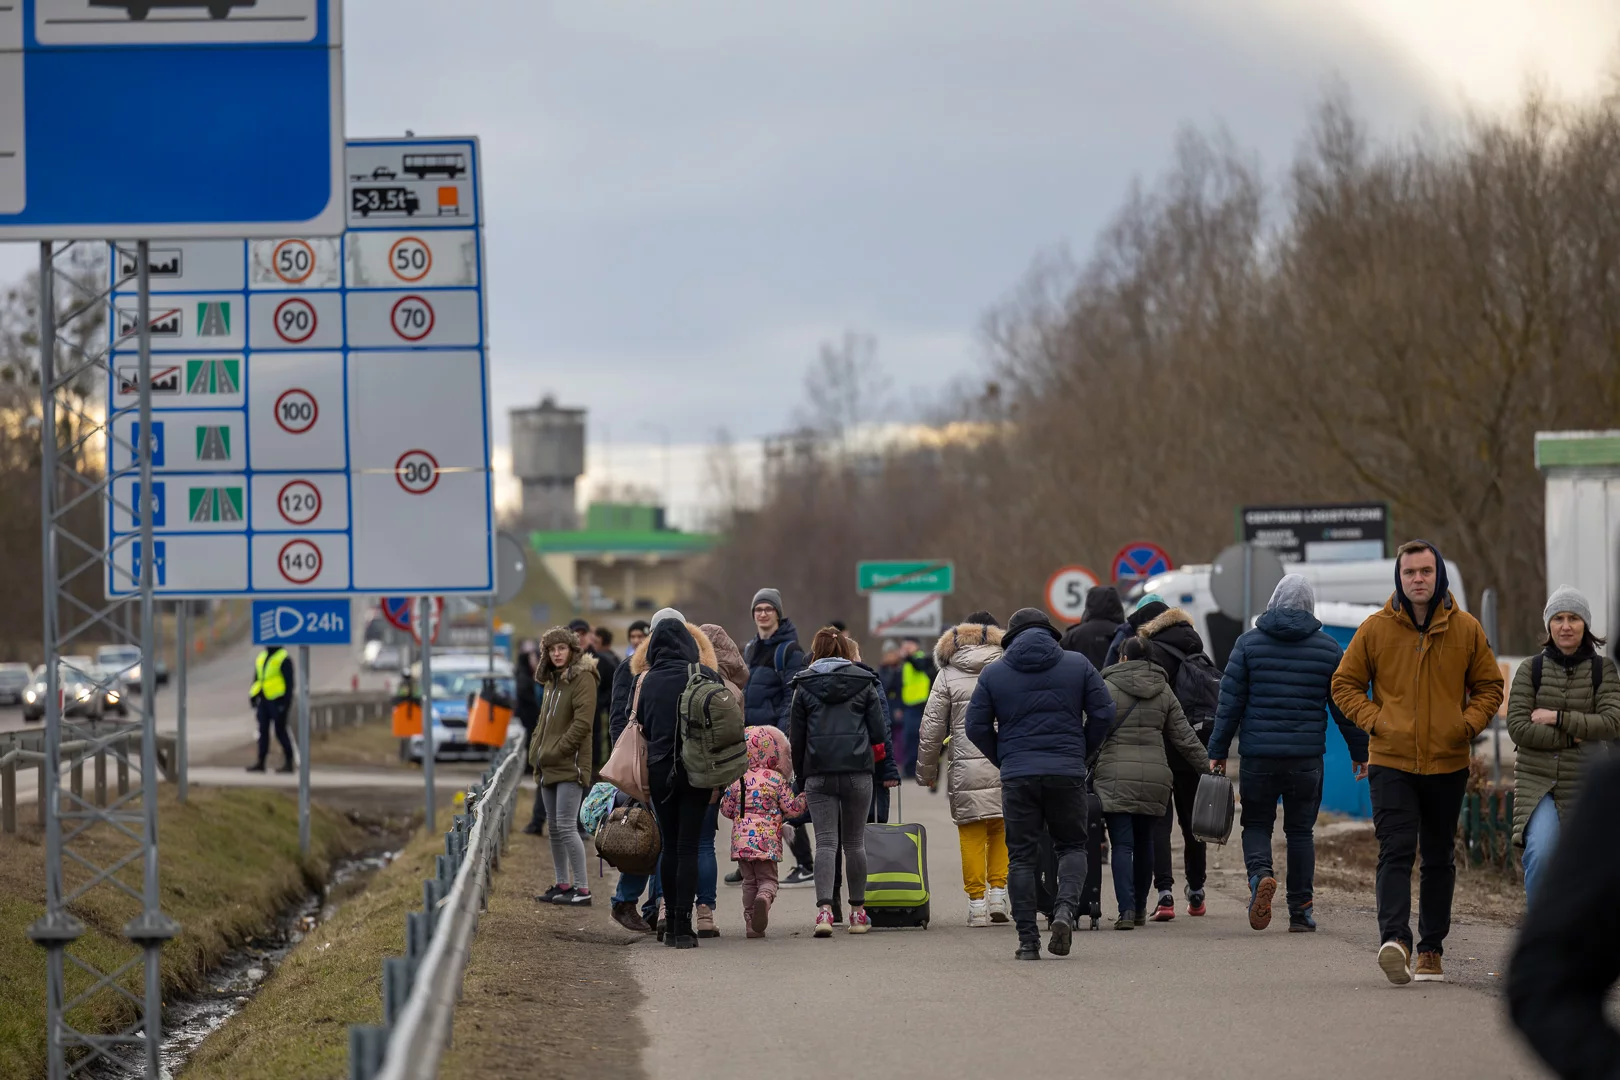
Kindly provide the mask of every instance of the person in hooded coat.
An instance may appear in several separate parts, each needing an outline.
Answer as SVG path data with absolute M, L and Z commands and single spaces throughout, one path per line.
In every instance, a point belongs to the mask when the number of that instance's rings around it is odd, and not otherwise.
M 542 694 L 539 720 L 528 750 L 528 761 L 536 770 L 546 812 L 552 823 L 551 844 L 557 884 L 540 898 L 546 903 L 590 905 L 584 837 L 579 821 L 579 807 L 591 782 L 592 762 L 591 734 L 595 716 L 598 676 L 595 659 L 585 653 L 575 633 L 566 627 L 549 629 L 541 639 L 542 663 L 538 676 Z
M 1095 586 L 1088 591 L 1081 620 L 1065 632 L 1060 643 L 1065 650 L 1082 653 L 1099 671 L 1105 667 L 1110 645 L 1126 620 L 1123 602 L 1117 589 L 1112 586 Z
M 1215 727 L 1208 746 L 1211 767 L 1223 773 L 1234 735 L 1242 746 L 1242 846 L 1251 892 L 1249 918 L 1257 931 L 1268 927 L 1277 883 L 1273 870 L 1272 840 L 1277 804 L 1281 800 L 1287 851 L 1287 899 L 1290 932 L 1310 932 L 1317 928 L 1313 917 L 1314 829 L 1321 800 L 1327 721 L 1330 713 L 1347 745 L 1358 779 L 1366 775 L 1368 736 L 1349 721 L 1331 699 L 1331 681 L 1343 652 L 1316 617 L 1314 587 L 1302 574 L 1283 576 L 1255 627 L 1237 639 L 1224 673 Z
M 1002 657 L 1003 631 L 991 621 L 964 623 L 944 632 L 933 651 L 939 672 L 923 711 L 916 779 L 925 787 L 938 783 L 941 752 L 948 738 L 950 747 L 946 786 L 952 817 L 957 827 L 962 858 L 964 889 L 969 899 L 968 926 L 979 927 L 1010 921 L 1011 913 L 1006 890 L 1009 862 L 1002 811 L 1000 773 L 966 735 L 966 715 L 982 670 Z
M 1136 635 L 1144 625 L 1170 610 L 1168 605 L 1161 596 L 1155 593 L 1150 593 L 1143 596 L 1138 600 L 1123 624 L 1118 626 L 1108 648 L 1101 670 L 1110 667 L 1119 662 L 1119 653 L 1125 641 Z
M 1058 887 L 1047 948 L 1055 955 L 1068 955 L 1076 925 L 1087 868 L 1087 747 L 1102 745 L 1114 715 L 1114 702 L 1097 671 L 1083 655 L 1061 650 L 1058 633 L 1042 611 L 1028 607 L 1013 614 L 1003 639 L 1004 657 L 982 670 L 965 718 L 966 735 L 999 771 L 1009 857 L 1009 892 L 1020 943 L 1014 958 L 1033 961 L 1041 956 L 1036 917 L 1037 865 L 1040 833 L 1045 829 L 1051 833 L 1058 865 Z
M 1208 772 L 1208 759 L 1146 638 L 1129 639 L 1121 651 L 1121 661 L 1102 675 L 1117 710 L 1113 728 L 1096 757 L 1093 785 L 1102 805 L 1112 845 L 1111 869 L 1120 914 L 1114 928 L 1127 931 L 1144 923 L 1153 867 L 1151 850 L 1156 843 L 1155 826 L 1170 795 L 1173 781 L 1166 745 L 1196 773 Z

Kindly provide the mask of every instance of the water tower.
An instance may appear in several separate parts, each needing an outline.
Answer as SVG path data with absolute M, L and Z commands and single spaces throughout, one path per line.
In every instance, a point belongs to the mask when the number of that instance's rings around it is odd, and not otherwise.
M 547 395 L 537 407 L 509 410 L 513 473 L 521 483 L 521 518 L 524 529 L 545 531 L 574 530 L 579 527 L 576 499 L 576 482 L 585 470 L 585 409 L 559 407 L 554 398 Z

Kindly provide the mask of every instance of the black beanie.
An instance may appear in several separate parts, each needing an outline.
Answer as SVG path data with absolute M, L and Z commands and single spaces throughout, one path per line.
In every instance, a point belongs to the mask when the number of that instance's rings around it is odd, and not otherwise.
M 1009 648 L 1016 637 L 1027 630 L 1036 629 L 1043 630 L 1052 637 L 1054 641 L 1059 640 L 1060 636 L 1045 613 L 1035 608 L 1023 608 L 1014 613 L 1009 621 L 1003 641 L 1004 648 Z
M 1139 630 L 1150 621 L 1170 610 L 1168 605 L 1161 601 L 1153 601 L 1138 608 L 1127 617 L 1127 622 L 1133 630 Z
M 972 624 L 977 624 L 987 626 L 1000 627 L 999 623 L 991 613 L 985 610 L 980 610 L 972 613 L 967 616 L 965 622 Z

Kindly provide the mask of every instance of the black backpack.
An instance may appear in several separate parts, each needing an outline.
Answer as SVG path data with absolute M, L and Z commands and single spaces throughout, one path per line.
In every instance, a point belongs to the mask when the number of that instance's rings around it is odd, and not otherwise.
M 1201 742 L 1207 742 L 1212 732 L 1219 702 L 1222 676 L 1208 656 L 1202 651 L 1189 655 L 1163 641 L 1155 640 L 1153 644 L 1165 650 L 1181 662 L 1172 689 L 1186 716 L 1188 723 Z
M 1531 661 L 1532 690 L 1534 694 L 1538 694 L 1542 684 L 1545 653 L 1538 653 Z M 1591 674 L 1594 702 L 1602 682 L 1603 670 L 1605 666 L 1604 659 L 1601 655 L 1594 655 L 1592 659 Z

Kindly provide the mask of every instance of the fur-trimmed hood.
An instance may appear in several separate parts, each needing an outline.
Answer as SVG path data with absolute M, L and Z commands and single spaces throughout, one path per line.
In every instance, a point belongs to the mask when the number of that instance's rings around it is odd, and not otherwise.
M 1185 625 L 1189 627 L 1194 625 L 1191 616 L 1181 608 L 1171 608 L 1148 622 L 1138 630 L 1138 636 L 1145 639 L 1151 638 L 1176 625 Z
M 699 650 L 699 662 L 712 670 L 718 671 L 716 651 L 710 639 L 698 625 L 686 621 L 685 626 Z M 639 675 L 647 670 L 650 649 L 644 646 L 633 653 L 630 662 L 632 675 Z
M 597 659 L 583 650 L 575 633 L 566 627 L 554 627 L 546 631 L 541 640 L 541 664 L 535 680 L 542 682 L 571 682 L 580 672 L 597 670 Z M 551 646 L 565 643 L 571 650 L 568 663 L 559 668 L 552 663 L 550 655 Z
M 934 649 L 935 661 L 941 669 L 953 664 L 975 674 L 987 664 L 1000 656 L 1004 632 L 1000 627 L 976 623 L 962 623 L 948 630 L 940 637 Z

